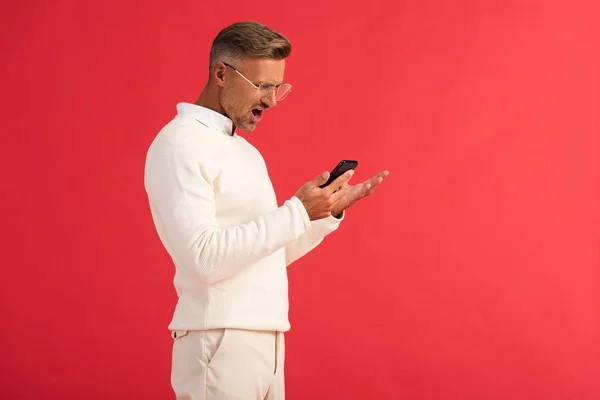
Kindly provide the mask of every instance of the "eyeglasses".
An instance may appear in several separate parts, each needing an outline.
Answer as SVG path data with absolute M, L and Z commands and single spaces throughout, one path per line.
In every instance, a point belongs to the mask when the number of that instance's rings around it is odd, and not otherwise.
M 291 91 L 291 85 L 289 84 L 283 83 L 276 85 L 269 83 L 264 82 L 258 85 L 256 85 L 242 74 L 235 68 L 227 63 L 223 62 L 226 67 L 230 68 L 238 74 L 255 88 L 262 98 L 269 96 L 275 90 L 275 96 L 277 101 L 283 101 Z

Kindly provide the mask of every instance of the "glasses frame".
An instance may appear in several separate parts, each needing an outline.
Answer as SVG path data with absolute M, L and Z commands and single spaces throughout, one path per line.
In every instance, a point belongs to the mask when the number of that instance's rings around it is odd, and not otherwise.
M 276 101 L 282 101 L 289 95 L 292 90 L 292 85 L 287 83 L 283 83 L 275 85 L 265 82 L 259 84 L 258 86 L 255 84 L 234 67 L 226 62 L 221 61 L 224 65 L 234 71 L 251 85 L 259 92 L 262 92 L 266 93 L 260 97 L 263 98 L 269 96 L 275 89 L 276 97 Z M 285 93 L 281 98 L 277 98 L 277 92 L 276 90 L 280 87 L 284 87 L 288 89 Z

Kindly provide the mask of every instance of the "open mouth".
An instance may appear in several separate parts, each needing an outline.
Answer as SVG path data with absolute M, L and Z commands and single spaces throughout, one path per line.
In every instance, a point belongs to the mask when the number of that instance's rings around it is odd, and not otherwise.
M 252 113 L 256 121 L 260 121 L 262 119 L 263 111 L 262 109 L 256 108 L 254 109 L 252 109 Z

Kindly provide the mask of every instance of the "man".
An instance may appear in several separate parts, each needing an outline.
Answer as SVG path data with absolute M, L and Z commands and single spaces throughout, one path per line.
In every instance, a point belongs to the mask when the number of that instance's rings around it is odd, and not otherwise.
M 348 172 L 323 189 L 319 187 L 330 177 L 327 171 L 302 185 L 296 194 L 279 206 L 262 156 L 254 147 L 236 133 L 237 128 L 251 133 L 268 110 L 289 95 L 291 85 L 283 83 L 285 62 L 291 51 L 291 45 L 284 36 L 257 22 L 241 22 L 223 29 L 214 40 L 210 54 L 208 82 L 195 104 L 181 103 L 177 105 L 177 115 L 159 133 L 148 150 L 145 173 L 145 185 L 152 215 L 158 234 L 175 265 L 174 284 L 179 298 L 169 327 L 173 338 L 171 383 L 177 399 L 284 399 L 284 332 L 289 331 L 287 266 L 313 249 L 329 234 L 337 229 L 344 216 L 344 210 L 371 193 L 387 175 L 385 171 L 354 187 L 348 183 L 353 172 Z

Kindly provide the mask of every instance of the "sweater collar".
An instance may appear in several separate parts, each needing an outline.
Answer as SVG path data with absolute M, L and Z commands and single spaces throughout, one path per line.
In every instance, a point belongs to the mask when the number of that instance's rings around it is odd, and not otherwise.
M 226 116 L 208 108 L 189 103 L 182 102 L 177 104 L 177 111 L 178 115 L 187 115 L 192 117 L 206 126 L 217 130 L 230 136 L 235 135 L 235 129 L 232 120 Z

